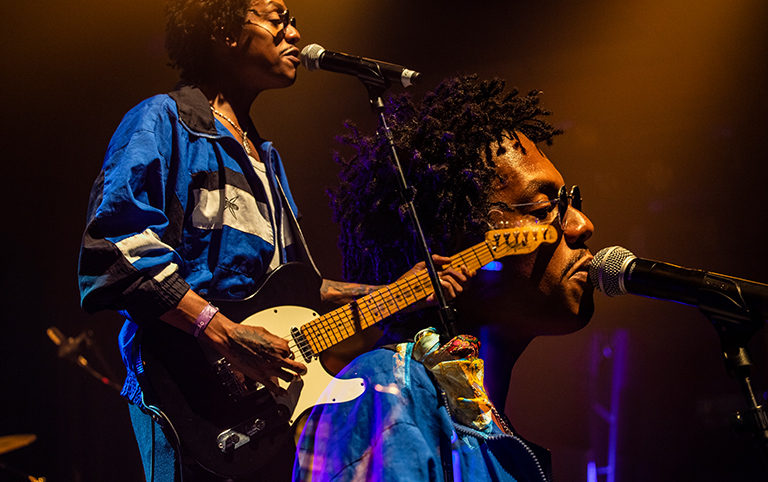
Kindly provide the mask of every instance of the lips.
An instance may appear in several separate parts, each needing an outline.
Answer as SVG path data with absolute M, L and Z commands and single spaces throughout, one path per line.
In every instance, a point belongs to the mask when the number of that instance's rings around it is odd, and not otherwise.
M 569 278 L 576 278 L 580 279 L 584 281 L 588 281 L 589 264 L 591 263 L 593 256 L 588 253 L 574 264 L 571 270 L 569 270 Z
M 299 57 L 300 57 L 300 53 L 299 49 L 294 47 L 295 48 L 292 48 L 288 49 L 282 53 L 282 56 L 288 58 L 294 62 L 298 64 L 300 62 Z

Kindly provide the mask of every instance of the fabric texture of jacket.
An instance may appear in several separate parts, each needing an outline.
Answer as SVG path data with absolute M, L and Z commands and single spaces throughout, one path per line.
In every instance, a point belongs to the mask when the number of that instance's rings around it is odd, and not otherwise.
M 275 207 L 274 211 L 242 145 L 214 116 L 204 95 L 195 87 L 183 87 L 169 94 L 155 96 L 144 101 L 127 113 L 111 140 L 101 171 L 91 192 L 86 230 L 83 237 L 78 271 L 82 306 L 88 312 L 117 309 L 127 318 L 120 335 L 121 352 L 128 371 L 122 394 L 134 403 L 141 404 L 141 392 L 137 383 L 132 350 L 138 327 L 154 322 L 165 312 L 175 307 L 189 288 L 208 299 L 238 300 L 252 293 L 277 251 L 282 261 L 309 258 L 296 222 L 298 211 L 291 195 L 280 157 L 269 141 L 255 143 L 266 168 Z M 285 215 L 296 242 L 286 247 L 279 229 Z
M 482 432 L 454 422 L 451 417 L 441 391 L 422 364 L 412 359 L 413 342 L 397 345 L 396 352 L 382 347 L 358 357 L 338 377 L 344 379 L 359 379 L 365 390 L 357 399 L 336 404 L 319 405 L 314 408 L 306 424 L 299 443 L 293 481 L 329 482 L 334 481 L 441 482 L 445 481 L 500 482 L 551 482 L 551 470 L 549 452 L 514 435 L 506 434 L 494 423 Z M 334 390 L 333 382 L 327 390 Z

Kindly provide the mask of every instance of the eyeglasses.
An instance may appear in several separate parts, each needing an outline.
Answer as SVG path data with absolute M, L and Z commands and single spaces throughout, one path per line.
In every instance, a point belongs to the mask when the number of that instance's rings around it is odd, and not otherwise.
M 254 25 L 262 28 L 270 33 L 273 37 L 277 37 L 281 32 L 284 36 L 289 25 L 295 28 L 296 26 L 296 21 L 295 17 L 291 17 L 287 9 L 281 13 L 275 12 L 269 14 L 263 15 L 254 9 L 246 10 L 255 14 L 256 16 L 264 18 L 270 23 L 272 28 L 268 28 L 267 26 L 247 20 L 245 23 Z
M 557 219 L 562 230 L 566 230 L 568 217 L 567 214 L 569 205 L 577 210 L 581 211 L 582 207 L 582 200 L 579 187 L 575 184 L 568 193 L 564 185 L 559 190 L 557 197 L 549 200 L 530 203 L 513 204 L 511 205 L 501 202 L 492 203 L 493 205 L 507 210 L 521 213 L 534 219 L 534 223 L 539 224 L 551 224 Z

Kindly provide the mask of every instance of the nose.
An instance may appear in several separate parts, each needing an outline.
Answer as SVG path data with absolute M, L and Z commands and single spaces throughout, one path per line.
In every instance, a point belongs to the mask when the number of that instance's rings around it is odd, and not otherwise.
M 291 44 L 295 44 L 299 42 L 301 38 L 301 36 L 298 30 L 295 26 L 289 24 L 285 31 L 285 40 Z
M 564 234 L 566 241 L 569 245 L 575 245 L 584 244 L 591 237 L 594 232 L 594 226 L 590 219 L 585 214 L 571 206 L 569 206 L 568 213 L 568 217 Z

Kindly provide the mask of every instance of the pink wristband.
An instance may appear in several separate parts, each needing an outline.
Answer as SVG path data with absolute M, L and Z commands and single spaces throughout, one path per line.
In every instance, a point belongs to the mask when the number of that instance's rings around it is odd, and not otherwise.
M 198 316 L 196 320 L 195 329 L 193 335 L 196 339 L 204 331 L 212 319 L 219 310 L 211 304 L 207 304 L 203 309 Z

